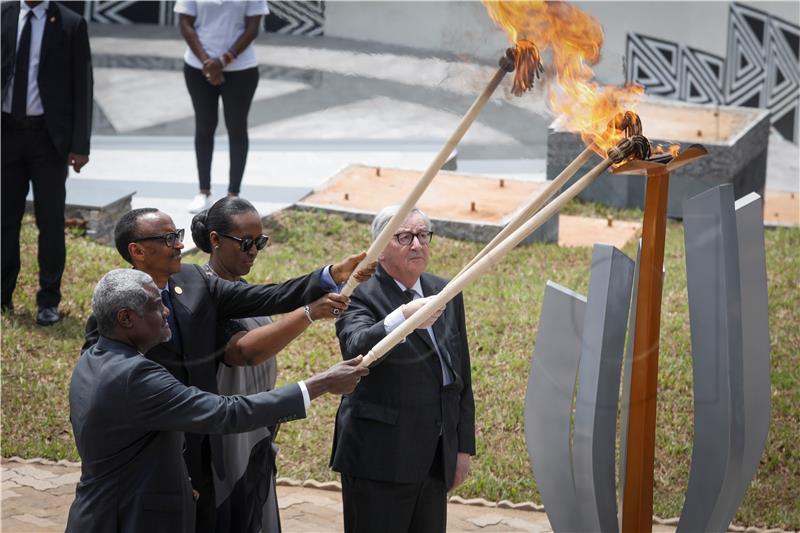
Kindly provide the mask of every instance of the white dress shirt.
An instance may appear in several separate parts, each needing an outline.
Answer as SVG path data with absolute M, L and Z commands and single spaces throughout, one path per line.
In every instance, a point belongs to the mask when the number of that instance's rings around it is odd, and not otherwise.
M 28 76 L 27 105 L 26 115 L 31 116 L 36 116 L 44 113 L 38 86 L 38 71 L 43 33 L 46 22 L 46 13 L 50 2 L 46 0 L 32 9 L 25 1 L 20 1 L 20 10 L 17 28 L 17 50 L 19 50 L 19 43 L 27 14 L 32 11 L 31 28 L 31 37 Z M 13 95 L 14 73 L 13 73 L 3 96 L 2 109 L 3 113 L 11 113 Z
M 387 335 L 402 324 L 406 319 L 403 314 L 401 305 L 384 318 L 384 329 Z M 431 339 L 434 347 L 439 357 L 443 375 L 443 384 L 448 386 L 452 381 L 452 376 L 449 370 L 442 354 L 439 349 L 432 327 L 425 328 Z M 403 292 L 409 289 L 413 291 L 414 295 L 413 300 L 424 297 L 422 290 L 421 283 L 418 278 L 412 287 L 408 288 L 398 281 L 394 280 L 397 285 Z

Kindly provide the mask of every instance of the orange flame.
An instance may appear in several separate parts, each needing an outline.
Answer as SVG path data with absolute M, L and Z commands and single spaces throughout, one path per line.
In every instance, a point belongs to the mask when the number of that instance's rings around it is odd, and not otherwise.
M 595 80 L 592 66 L 598 62 L 604 38 L 601 27 L 596 19 L 574 6 L 562 1 L 547 2 L 539 0 L 515 1 L 494 1 L 482 0 L 490 16 L 497 25 L 505 29 L 511 42 L 515 44 L 522 39 L 533 41 L 542 52 L 550 49 L 552 57 L 552 66 L 549 70 L 548 99 L 551 110 L 562 119 L 562 127 L 581 134 L 582 140 L 588 145 L 595 144 L 597 153 L 605 157 L 607 150 L 624 137 L 624 132 L 608 127 L 617 115 L 635 107 L 640 95 L 644 92 L 643 87 L 634 85 L 619 87 L 598 84 Z

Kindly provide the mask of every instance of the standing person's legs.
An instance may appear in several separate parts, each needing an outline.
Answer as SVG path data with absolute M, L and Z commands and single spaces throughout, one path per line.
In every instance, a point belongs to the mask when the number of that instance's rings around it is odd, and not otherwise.
M 39 309 L 53 307 L 57 308 L 61 299 L 60 285 L 66 259 L 64 214 L 66 193 L 65 184 L 68 172 L 66 157 L 58 153 L 45 128 L 31 131 L 34 140 L 30 148 L 29 168 L 33 187 L 34 207 L 37 227 L 39 231 L 38 248 L 39 276 L 40 288 L 37 294 L 37 305 Z M 40 324 L 47 325 L 57 320 L 57 316 L 41 320 L 37 317 Z
M 377 481 L 341 474 L 344 528 L 345 533 L 406 533 L 425 530 L 414 530 L 410 528 L 420 492 L 421 483 L 393 483 Z
M 210 194 L 211 186 L 211 166 L 214 144 L 214 136 L 218 121 L 218 104 L 220 92 L 220 88 L 212 85 L 206 80 L 201 70 L 184 64 L 184 77 L 193 105 L 195 116 L 195 148 L 200 191 L 206 195 Z
M 2 180 L 0 180 L 1 246 L 0 254 L 2 285 L 2 308 L 12 308 L 12 298 L 20 268 L 20 248 L 19 241 L 22 218 L 24 214 L 26 198 L 29 187 L 29 178 L 24 153 L 27 136 L 24 130 L 16 130 L 3 116 L 2 133 L 2 147 L 0 157 L 2 161 Z
M 409 530 L 411 532 L 419 531 L 444 533 L 446 529 L 447 499 L 447 489 L 444 478 L 444 471 L 442 459 L 441 437 L 437 448 L 434 461 L 429 472 L 421 486 Z
M 239 194 L 249 148 L 248 126 L 247 122 L 249 111 L 259 80 L 259 74 L 257 66 L 252 68 L 239 71 L 225 72 L 226 80 L 222 87 L 222 95 L 224 116 L 229 138 L 230 164 L 228 193 L 234 195 Z

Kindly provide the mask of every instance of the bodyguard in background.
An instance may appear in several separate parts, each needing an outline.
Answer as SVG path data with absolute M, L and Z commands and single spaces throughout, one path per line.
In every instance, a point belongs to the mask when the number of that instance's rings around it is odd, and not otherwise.
M 3 2 L 2 9 L 2 181 L 2 309 L 7 312 L 13 308 L 12 297 L 20 267 L 19 237 L 29 183 L 33 184 L 34 207 L 39 236 L 38 246 L 39 280 L 37 323 L 48 326 L 60 320 L 58 308 L 61 299 L 60 286 L 66 258 L 64 230 L 65 184 L 69 164 L 77 173 L 89 160 L 93 94 L 91 58 L 86 22 L 78 15 L 54 1 Z

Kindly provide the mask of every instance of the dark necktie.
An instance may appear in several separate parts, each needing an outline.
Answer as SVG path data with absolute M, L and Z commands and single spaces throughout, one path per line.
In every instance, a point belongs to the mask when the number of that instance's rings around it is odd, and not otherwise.
M 169 312 L 168 321 L 172 334 L 172 342 L 174 342 L 176 346 L 181 347 L 180 338 L 180 332 L 175 319 L 174 310 L 172 303 L 170 294 L 168 288 L 161 291 L 163 304 L 168 308 Z
M 24 119 L 27 113 L 28 77 L 31 41 L 31 25 L 32 11 L 28 11 L 25 17 L 25 21 L 18 46 L 15 70 L 14 87 L 12 101 L 12 116 L 17 119 Z

